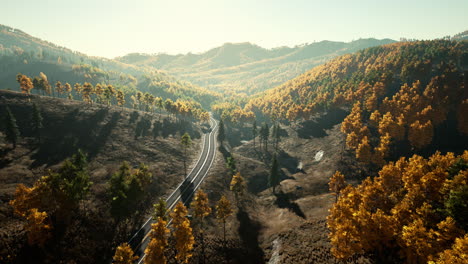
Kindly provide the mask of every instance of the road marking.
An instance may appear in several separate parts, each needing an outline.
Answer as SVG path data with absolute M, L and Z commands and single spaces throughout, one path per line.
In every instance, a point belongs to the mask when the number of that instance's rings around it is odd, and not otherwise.
M 204 174 L 201 178 L 199 182 L 191 193 L 189 197 L 190 199 L 201 184 L 211 168 L 212 165 L 216 156 L 216 137 L 215 139 L 216 131 L 214 134 L 213 133 L 217 127 L 218 125 L 214 119 L 210 117 L 210 123 L 213 122 L 215 124 L 211 131 L 208 135 L 208 148 L 206 157 L 202 165 L 196 174 L 191 178 L 190 183 L 193 183 L 197 178 L 201 171 L 204 167 L 210 155 L 211 143 L 211 135 L 213 134 L 213 142 L 214 150 L 214 154 L 209 166 Z M 182 196 L 187 190 L 188 187 L 186 187 L 169 207 L 170 211 L 175 204 Z M 141 241 L 137 247 L 137 249 L 144 243 L 151 233 L 151 228 Z M 185 181 L 185 179 L 173 192 L 168 199 L 170 199 L 173 194 L 180 188 Z M 143 261 L 146 256 L 143 250 L 143 254 L 137 263 L 139 264 Z M 190 175 L 197 166 L 200 160 L 203 153 L 203 149 L 199 159 L 196 164 L 192 170 L 189 174 Z M 153 218 L 151 217 L 142 227 L 137 233 Z M 171 218 L 167 225 L 168 226 L 171 224 L 172 220 Z M 204 141 L 205 143 L 205 138 Z

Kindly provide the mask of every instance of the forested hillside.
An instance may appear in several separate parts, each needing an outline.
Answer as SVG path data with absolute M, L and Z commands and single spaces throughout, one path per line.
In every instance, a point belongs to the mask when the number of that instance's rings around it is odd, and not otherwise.
M 142 66 L 149 66 L 166 71 L 180 78 L 212 90 L 229 94 L 250 94 L 272 88 L 303 73 L 308 70 L 339 55 L 350 53 L 366 48 L 396 42 L 389 39 L 378 40 L 374 39 L 360 39 L 349 43 L 341 42 L 325 41 L 300 45 L 293 47 L 280 47 L 272 49 L 266 49 L 250 43 L 228 43 L 200 54 L 171 55 L 163 54 L 154 55 L 144 54 L 130 54 L 116 59 L 122 62 Z
M 110 84 L 124 92 L 128 102 L 131 95 L 135 95 L 138 91 L 171 100 L 176 101 L 177 99 L 194 101 L 201 104 L 204 108 L 209 109 L 211 103 L 220 99 L 220 95 L 185 81 L 178 80 L 173 77 L 154 68 L 140 67 L 113 60 L 97 57 L 90 57 L 86 55 L 33 37 L 20 30 L 0 25 L 0 78 L 0 89 L 16 89 L 16 74 L 21 73 L 30 77 L 39 76 L 42 71 L 48 78 L 48 82 L 53 85 L 58 81 L 71 84 L 88 82 L 94 86 L 99 83 L 103 86 Z

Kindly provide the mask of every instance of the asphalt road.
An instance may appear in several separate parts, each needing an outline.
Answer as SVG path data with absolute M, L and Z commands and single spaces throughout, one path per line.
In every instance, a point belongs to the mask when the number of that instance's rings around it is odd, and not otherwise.
M 184 181 L 180 183 L 177 187 L 169 196 L 166 200 L 169 210 L 172 210 L 175 205 L 180 201 L 183 201 L 185 205 L 189 204 L 195 192 L 201 184 L 208 173 L 213 163 L 215 158 L 217 142 L 216 141 L 216 135 L 218 128 L 218 124 L 216 120 L 210 117 L 210 126 L 211 124 L 210 132 L 203 135 L 203 149 L 197 162 Z M 151 216 L 132 237 L 128 242 L 133 249 L 135 253 L 140 258 L 135 262 L 139 264 L 143 262 L 145 256 L 144 251 L 149 243 L 150 239 L 151 224 L 154 222 Z

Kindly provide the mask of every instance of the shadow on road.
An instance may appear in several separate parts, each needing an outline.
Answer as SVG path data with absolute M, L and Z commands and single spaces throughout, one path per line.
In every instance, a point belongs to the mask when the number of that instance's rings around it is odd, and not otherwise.
M 181 195 L 181 201 L 186 205 L 190 204 L 193 198 L 193 194 L 195 186 L 194 185 L 187 177 L 182 184 L 180 188 L 183 193 Z

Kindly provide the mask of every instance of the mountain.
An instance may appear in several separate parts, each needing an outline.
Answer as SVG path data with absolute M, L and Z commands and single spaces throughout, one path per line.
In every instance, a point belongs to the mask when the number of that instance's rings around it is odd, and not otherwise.
M 138 66 L 150 66 L 154 68 L 164 70 L 177 77 L 207 88 L 216 91 L 244 93 L 251 94 L 269 89 L 295 77 L 314 67 L 342 54 L 351 53 L 364 48 L 392 43 L 396 41 L 388 39 L 379 40 L 375 39 L 361 39 L 347 43 L 343 42 L 323 41 L 315 43 L 300 45 L 292 48 L 288 47 L 280 47 L 272 49 L 266 49 L 250 43 L 227 43 L 220 47 L 214 48 L 206 52 L 198 54 L 173 55 L 163 54 L 153 55 L 134 53 L 115 59 L 121 62 Z
M 38 76 L 40 72 L 44 72 L 48 77 L 49 82 L 54 85 L 56 81 L 67 82 L 71 84 L 89 82 L 93 84 L 102 83 L 112 84 L 126 92 L 127 96 L 127 102 L 131 101 L 130 96 L 138 91 L 150 93 L 157 96 L 174 100 L 180 99 L 187 100 L 193 100 L 201 104 L 205 108 L 209 108 L 211 103 L 219 99 L 220 95 L 185 81 L 181 81 L 168 74 L 153 68 L 141 67 L 109 59 L 98 57 L 91 57 L 34 37 L 18 29 L 0 25 L 0 79 L 0 89 L 17 89 L 16 74 L 21 73 L 31 77 Z

